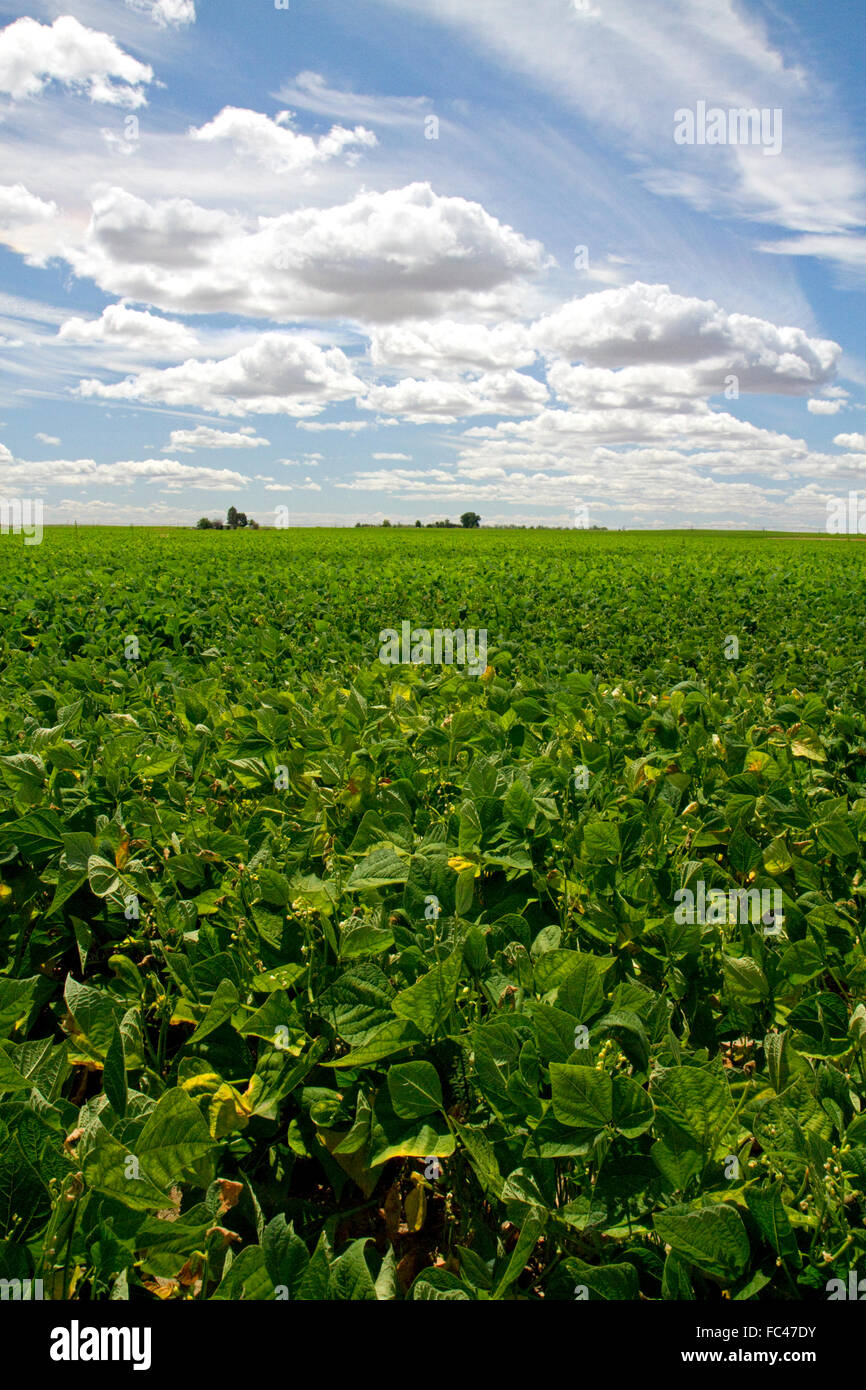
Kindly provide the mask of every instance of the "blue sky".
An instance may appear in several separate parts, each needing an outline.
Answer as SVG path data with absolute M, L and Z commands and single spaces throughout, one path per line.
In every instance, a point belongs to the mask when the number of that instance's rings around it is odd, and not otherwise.
M 452 518 L 470 507 L 493 523 L 825 528 L 829 499 L 857 490 L 866 461 L 864 294 L 866 287 L 866 102 L 862 81 L 865 30 L 857 4 L 735 4 L 725 0 L 426 0 L 291 0 L 287 11 L 262 0 L 31 0 L 26 10 L 0 9 L 0 492 L 43 499 L 46 520 L 190 524 L 235 504 L 268 525 L 285 506 L 295 525 Z

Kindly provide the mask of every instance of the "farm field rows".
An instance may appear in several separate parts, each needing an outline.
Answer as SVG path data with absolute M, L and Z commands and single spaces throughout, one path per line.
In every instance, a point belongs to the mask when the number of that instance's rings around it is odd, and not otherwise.
M 39 1278 L 53 1299 L 823 1300 L 866 1250 L 866 956 L 862 942 L 866 824 L 865 550 L 858 540 L 752 534 L 361 530 L 236 533 L 49 528 L 39 548 L 2 538 L 4 620 L 0 664 L 0 1278 Z M 486 670 L 379 661 L 381 632 L 418 627 L 486 633 Z

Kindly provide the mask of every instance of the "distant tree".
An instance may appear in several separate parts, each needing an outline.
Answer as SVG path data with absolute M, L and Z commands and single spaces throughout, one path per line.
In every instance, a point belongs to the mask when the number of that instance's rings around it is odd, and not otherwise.
M 473 511 L 467 511 L 461 515 L 460 520 L 461 526 L 465 528 L 475 528 L 480 526 L 481 516 Z
M 238 521 L 239 515 L 237 509 L 232 505 L 228 510 L 226 523 L 229 529 L 236 529 L 238 525 Z
M 384 519 L 382 523 L 383 528 L 384 527 L 391 527 L 392 523 L 388 519 Z
M 201 517 L 197 523 L 197 529 L 212 529 L 213 524 L 208 517 Z
M 415 524 L 414 522 L 415 528 L 419 528 L 423 527 L 421 521 L 416 519 Z
M 240 528 L 246 528 L 248 525 L 248 519 L 246 513 L 240 511 L 237 515 L 237 526 Z
M 259 525 L 260 524 L 253 519 L 250 519 L 248 524 L 249 529 L 256 530 L 260 529 Z

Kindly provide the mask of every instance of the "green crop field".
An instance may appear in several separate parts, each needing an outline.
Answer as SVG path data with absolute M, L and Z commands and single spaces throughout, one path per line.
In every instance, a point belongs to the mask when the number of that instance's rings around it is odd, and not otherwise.
M 763 534 L 385 530 L 215 532 L 48 528 L 39 547 L 2 537 L 0 892 L 0 1278 L 42 1280 L 51 1299 L 826 1300 L 866 1248 L 866 964 L 861 854 L 866 832 L 866 548 L 856 539 Z M 473 636 L 482 662 L 443 664 L 430 654 L 389 664 L 379 656 L 408 630 Z

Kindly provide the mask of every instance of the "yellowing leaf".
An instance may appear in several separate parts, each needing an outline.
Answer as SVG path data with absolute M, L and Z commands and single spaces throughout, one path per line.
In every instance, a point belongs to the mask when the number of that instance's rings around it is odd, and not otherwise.
M 472 861 L 460 855 L 456 855 L 448 859 L 448 866 L 452 868 L 455 872 L 460 873 L 468 869 L 472 869 L 476 871 L 476 876 L 480 871 L 479 866 Z
M 791 742 L 791 751 L 795 757 L 804 758 L 818 762 L 826 762 L 827 758 L 826 752 L 816 738 L 804 737 Z
M 214 1139 L 220 1139 L 235 1131 L 245 1128 L 248 1123 L 251 1112 L 246 1106 L 240 1094 L 228 1083 L 224 1083 L 215 1091 L 210 1104 L 208 1114 L 209 1131 Z
M 410 1232 L 417 1232 L 421 1230 L 426 1219 L 427 1205 L 426 1190 L 421 1186 L 416 1186 L 405 1200 L 405 1209 L 407 1224 Z
M 208 1091 L 215 1091 L 222 1083 L 222 1079 L 216 1072 L 204 1072 L 187 1078 L 179 1084 L 182 1089 L 188 1092 L 199 1090 Z

